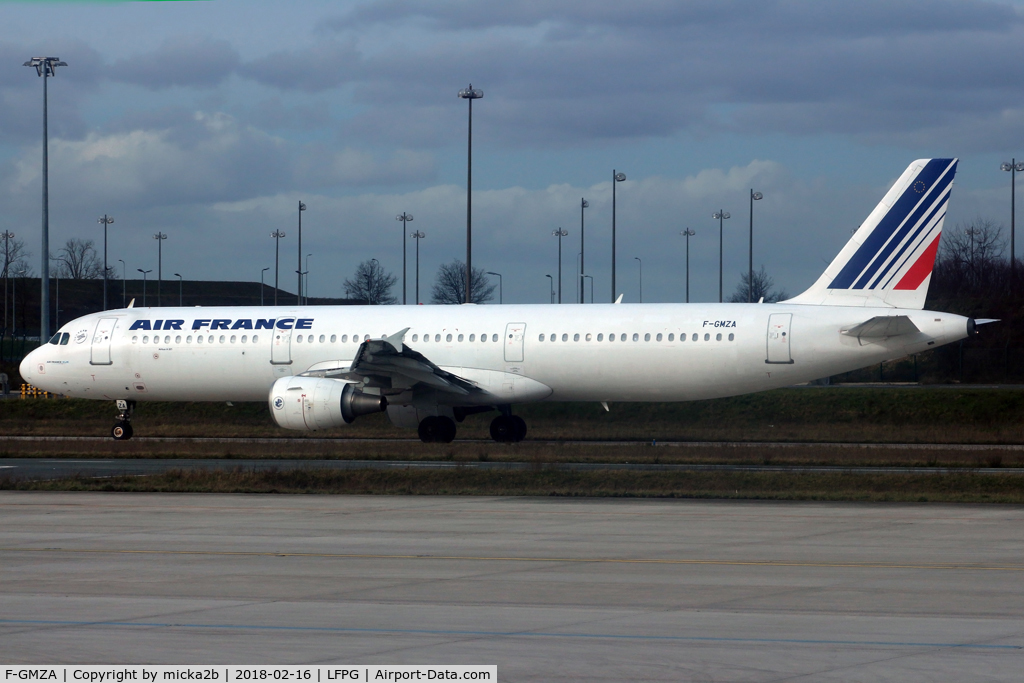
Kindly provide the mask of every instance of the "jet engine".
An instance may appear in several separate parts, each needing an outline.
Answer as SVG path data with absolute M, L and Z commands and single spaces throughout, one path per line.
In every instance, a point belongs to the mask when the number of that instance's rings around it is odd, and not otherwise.
M 269 395 L 270 410 L 274 420 L 281 427 L 294 430 L 313 431 L 351 424 L 359 416 L 384 411 L 387 407 L 387 397 L 364 393 L 353 384 L 342 380 L 311 377 L 292 376 L 276 380 Z

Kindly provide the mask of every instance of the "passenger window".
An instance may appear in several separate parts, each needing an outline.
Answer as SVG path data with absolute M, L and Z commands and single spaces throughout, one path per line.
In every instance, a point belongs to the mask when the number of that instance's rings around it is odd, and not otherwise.
M 234 344 L 235 342 L 236 344 L 236 336 L 234 335 L 233 334 L 230 338 L 230 343 Z
M 710 335 L 709 333 L 705 333 L 704 337 L 704 341 L 709 341 L 710 339 Z
M 668 338 L 669 343 L 674 341 L 674 333 L 669 333 Z M 681 341 L 686 337 L 682 336 L 681 336 Z
M 620 336 L 620 341 L 623 342 L 627 341 L 627 335 L 626 333 L 622 333 Z
M 341 338 L 341 342 L 343 343 L 347 343 L 348 341 L 348 335 L 342 335 Z
M 567 333 L 563 333 L 562 336 L 562 341 L 564 342 L 568 341 L 568 335 Z
M 486 342 L 487 340 L 487 334 L 481 334 L 480 337 L 480 341 L 482 342 Z
M 635 342 L 639 341 L 639 337 L 638 333 L 633 333 L 633 335 L 632 340 Z
M 598 333 L 597 337 L 597 341 L 599 342 L 603 341 L 604 336 L 603 333 Z
M 580 340 L 580 336 L 577 332 L 575 335 L 574 333 L 573 341 L 577 342 Z
M 463 334 L 459 334 L 457 339 L 459 343 L 460 342 L 463 342 L 464 338 Z
M 192 336 L 190 335 L 189 334 L 186 338 L 186 342 L 187 344 L 191 344 L 193 340 Z
M 176 335 L 175 340 L 175 344 L 180 344 L 181 342 L 181 337 L 180 335 Z
M 325 341 L 325 335 L 320 335 L 319 340 L 320 343 L 324 343 Z
M 252 343 L 254 344 L 258 343 L 258 335 L 254 335 L 252 339 Z
M 200 335 L 198 335 L 196 340 L 198 344 L 202 344 L 204 339 L 204 337 Z M 145 339 L 144 337 L 144 341 L 145 343 Z
M 492 337 L 492 342 L 497 342 L 498 340 L 498 336 L 497 334 L 493 334 Z
M 539 336 L 539 341 L 542 342 L 545 340 L 545 334 L 541 333 Z
M 302 343 L 303 339 L 303 335 L 297 335 L 296 340 L 297 343 Z
M 693 333 L 692 336 L 692 341 L 696 342 L 698 339 L 698 335 L 697 333 Z
M 469 337 L 469 342 L 474 342 L 475 340 L 475 334 L 470 334 Z
M 223 344 L 224 342 L 225 344 L 225 337 L 224 335 L 220 335 L 219 338 L 219 342 Z
M 149 342 L 149 337 L 147 336 L 143 336 L 143 342 L 144 344 Z
M 414 342 L 418 342 L 419 337 L 418 334 L 414 334 L 412 337 L 412 341 Z
M 732 333 L 730 333 L 728 337 L 729 342 L 734 340 L 734 334 Z
M 138 336 L 133 336 L 132 339 L 132 344 L 137 343 L 138 339 Z
M 208 343 L 212 344 L 214 341 L 214 337 L 213 335 L 209 335 L 207 339 Z
M 661 342 L 662 340 L 662 333 L 658 333 L 656 337 L 656 341 Z
M 332 344 L 337 342 L 337 336 L 332 334 L 330 338 L 330 341 Z
M 241 343 L 245 344 L 246 342 L 247 344 L 247 335 L 243 335 L 241 338 Z
M 447 342 L 451 342 L 452 340 L 452 333 L 451 335 L 450 333 L 446 335 L 446 340 Z
M 587 333 L 585 339 L 588 342 L 592 340 L 592 336 L 591 333 Z
M 716 335 L 716 341 L 721 341 L 722 339 L 722 335 L 723 334 L 719 333 L 717 334 Z
M 434 341 L 436 342 L 440 342 L 441 336 L 440 334 L 435 334 Z
M 616 335 L 614 334 L 609 334 L 608 338 L 609 342 L 614 342 L 616 338 Z
M 651 336 L 650 333 L 645 333 L 644 340 L 645 342 L 649 342 L 651 340 Z

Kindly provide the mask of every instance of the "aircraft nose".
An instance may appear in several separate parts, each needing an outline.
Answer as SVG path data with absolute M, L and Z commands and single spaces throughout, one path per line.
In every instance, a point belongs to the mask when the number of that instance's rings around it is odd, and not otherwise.
M 40 349 L 35 349 L 25 356 L 19 367 L 19 371 L 24 381 L 33 384 L 35 383 L 35 364 L 39 357 L 39 353 Z

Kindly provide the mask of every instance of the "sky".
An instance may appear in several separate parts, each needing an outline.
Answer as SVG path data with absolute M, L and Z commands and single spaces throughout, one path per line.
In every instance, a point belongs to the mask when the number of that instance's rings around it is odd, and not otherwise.
M 0 229 L 11 230 L 40 259 L 42 80 L 22 63 L 34 56 L 55 56 L 67 62 L 48 83 L 51 251 L 70 238 L 103 240 L 99 216 L 111 214 L 108 259 L 116 267 L 157 269 L 157 232 L 163 232 L 163 278 L 258 281 L 263 267 L 274 281 L 274 231 L 282 229 L 280 283 L 296 290 L 298 202 L 303 202 L 302 257 L 309 262 L 309 296 L 338 296 L 360 262 L 374 257 L 402 283 L 402 211 L 415 216 L 406 231 L 420 230 L 420 298 L 426 302 L 438 265 L 465 256 L 468 105 L 456 93 L 471 84 L 485 93 L 473 106 L 473 265 L 501 274 L 504 303 L 548 303 L 548 274 L 558 275 L 556 228 L 563 228 L 563 301 L 574 300 L 581 231 L 580 201 L 585 197 L 585 267 L 598 302 L 611 300 L 612 172 L 627 174 L 616 186 L 617 295 L 647 302 L 677 302 L 685 298 L 686 227 L 697 232 L 690 240 L 690 301 L 718 300 L 720 209 L 732 214 L 723 224 L 723 282 L 727 299 L 747 266 L 751 189 L 764 193 L 754 207 L 754 258 L 789 295 L 809 287 L 911 161 L 931 156 L 961 158 L 945 230 L 959 229 L 979 217 L 1010 226 L 1010 176 L 999 163 L 1024 156 L 1024 14 L 1020 3 L 982 0 L 855 1 L 785 0 L 576 0 L 447 0 L 313 1 L 209 0 L 192 2 L 0 2 Z M 415 241 L 408 238 L 408 302 L 413 303 Z

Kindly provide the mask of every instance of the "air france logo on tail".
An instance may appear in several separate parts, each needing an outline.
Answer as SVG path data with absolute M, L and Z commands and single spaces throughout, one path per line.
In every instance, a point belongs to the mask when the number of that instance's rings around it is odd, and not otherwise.
M 830 284 L 829 289 L 883 289 L 916 290 L 931 272 L 939 244 L 939 239 L 957 163 L 956 159 L 933 159 L 927 161 L 903 186 L 888 210 L 878 221 L 857 250 Z M 891 191 L 880 207 L 890 202 Z M 899 184 L 892 189 L 899 191 Z

